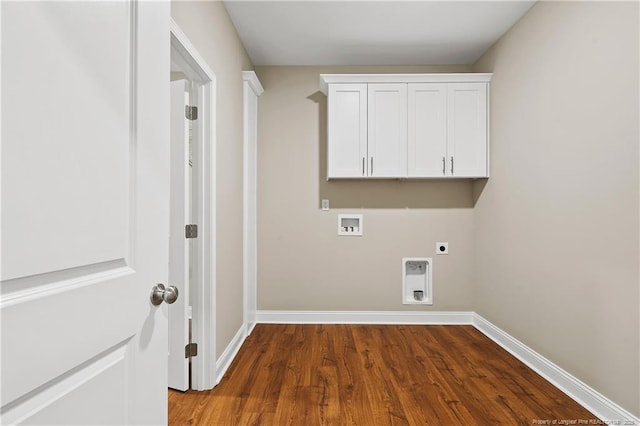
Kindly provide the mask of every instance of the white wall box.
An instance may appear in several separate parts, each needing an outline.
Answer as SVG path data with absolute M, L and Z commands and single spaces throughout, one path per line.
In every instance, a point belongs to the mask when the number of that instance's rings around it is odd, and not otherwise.
M 432 289 L 432 258 L 402 258 L 402 293 L 403 295 L 402 304 L 433 304 Z
M 488 130 L 488 97 L 491 74 L 462 73 L 458 74 L 321 74 L 320 79 L 321 90 L 328 96 L 328 145 L 327 178 L 471 178 L 488 177 L 489 145 Z
M 363 214 L 338 214 L 338 235 L 345 236 L 363 236 Z

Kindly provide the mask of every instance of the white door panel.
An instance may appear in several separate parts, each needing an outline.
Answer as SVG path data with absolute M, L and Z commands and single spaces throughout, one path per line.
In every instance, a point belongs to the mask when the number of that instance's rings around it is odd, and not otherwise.
M 100 4 L 38 2 L 25 4 L 8 2 L 2 5 L 2 80 L 7 83 L 2 86 L 3 156 L 8 160 L 3 162 L 3 220 L 9 223 L 21 223 L 26 226 L 3 227 L 3 242 L 20 241 L 20 244 L 4 245 L 2 263 L 3 279 L 23 277 L 126 258 L 128 253 L 130 212 L 128 188 L 129 176 L 131 98 L 130 94 L 131 62 L 131 5 L 127 3 Z M 59 250 L 59 241 L 65 241 L 65 250 Z M 13 184 L 20 190 L 12 191 Z
M 9 420 L 11 424 L 15 423 L 40 425 L 57 424 L 70 424 L 87 425 L 96 423 L 96 419 L 100 419 L 102 424 L 126 424 L 127 386 L 126 373 L 127 369 L 126 356 L 126 346 L 120 345 L 115 349 L 79 368 L 72 374 L 60 379 L 14 410 L 9 411 L 9 416 L 3 416 L 3 420 Z M 104 389 L 119 389 L 118 393 L 108 398 L 88 398 L 87 395 L 94 395 L 102 393 Z M 69 420 L 68 413 L 73 413 L 73 420 Z M 53 419 L 66 419 L 59 422 Z
M 170 251 L 169 280 L 170 284 L 177 287 L 179 292 L 179 299 L 168 307 L 169 321 L 169 387 L 183 391 L 189 389 L 189 360 L 185 356 L 185 347 L 189 342 L 189 322 L 188 317 L 189 293 L 189 240 L 185 238 L 185 225 L 189 223 L 189 193 L 190 189 L 189 178 L 189 130 L 185 114 L 185 98 L 186 80 L 171 81 L 171 164 Z
M 166 422 L 166 308 L 151 306 L 148 297 L 153 284 L 167 281 L 168 247 L 168 121 L 169 8 L 166 3 L 140 4 L 128 2 L 2 2 L 2 280 L 0 297 L 2 349 L 1 410 L 3 423 L 94 424 Z

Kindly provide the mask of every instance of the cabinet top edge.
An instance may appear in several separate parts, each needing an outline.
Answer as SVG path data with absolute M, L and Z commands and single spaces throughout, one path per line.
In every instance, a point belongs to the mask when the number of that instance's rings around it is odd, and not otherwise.
M 414 73 L 410 74 L 320 74 L 320 90 L 326 95 L 328 92 L 328 84 L 352 83 L 428 83 L 475 82 L 489 83 L 491 81 L 492 73 L 435 73 L 421 74 Z

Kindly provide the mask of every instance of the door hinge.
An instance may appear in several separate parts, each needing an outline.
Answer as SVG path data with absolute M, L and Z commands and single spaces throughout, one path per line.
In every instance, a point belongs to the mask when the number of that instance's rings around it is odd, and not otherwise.
M 198 110 L 197 106 L 185 106 L 185 115 L 188 120 L 197 120 L 198 116 Z
M 197 356 L 197 344 L 195 343 L 190 343 L 185 346 L 185 358 L 188 358 Z
M 189 224 L 185 226 L 185 238 L 189 239 L 190 238 L 197 238 L 198 234 L 198 226 L 195 224 Z

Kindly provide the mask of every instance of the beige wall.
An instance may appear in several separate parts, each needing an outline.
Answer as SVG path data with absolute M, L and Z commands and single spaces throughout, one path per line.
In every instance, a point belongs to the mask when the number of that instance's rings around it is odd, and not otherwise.
M 475 71 L 494 72 L 491 91 L 491 177 L 482 191 L 477 187 L 474 230 L 475 240 L 474 308 L 481 315 L 628 410 L 640 415 L 639 298 L 639 268 L 638 37 L 638 3 L 539 2 L 476 64 Z
M 426 72 L 465 72 L 470 67 L 255 67 L 265 91 L 259 99 L 258 217 L 258 310 L 471 310 L 473 197 L 470 181 L 424 182 L 390 181 L 326 181 L 326 98 L 319 90 L 319 74 L 324 73 Z M 422 256 L 433 257 L 434 306 L 402 305 L 401 258 Z M 364 217 L 364 237 L 337 237 L 337 217 L 339 213 L 362 213 Z M 435 241 L 449 241 L 451 253 L 447 256 L 435 256 Z M 330 199 L 331 210 L 327 212 L 319 210 L 322 198 Z
M 217 241 L 216 341 L 218 356 L 222 353 L 243 323 L 243 303 L 242 294 L 243 282 L 242 251 L 243 185 L 243 158 L 242 154 L 243 138 L 243 100 L 242 93 L 243 87 L 241 71 L 252 69 L 251 63 L 221 2 L 172 2 L 171 9 L 172 17 L 185 33 L 216 75 L 217 89 L 217 149 L 216 153 Z
M 474 66 L 473 71 L 492 72 L 491 178 L 487 182 L 326 181 L 326 99 L 318 90 L 319 73 L 382 72 L 466 72 L 472 67 L 257 67 L 257 72 L 266 92 L 259 98 L 258 231 L 259 310 L 474 310 L 636 415 L 640 414 L 639 240 L 638 105 L 638 5 L 633 3 L 539 3 Z M 242 70 L 252 67 L 221 2 L 181 2 L 172 4 L 172 15 L 212 68 L 218 79 L 218 136 L 217 174 L 218 210 L 218 273 L 217 314 L 218 352 L 222 352 L 242 323 Z M 402 306 L 400 259 L 404 256 L 434 257 L 434 306 Z M 338 212 L 364 213 L 365 236 L 361 238 L 336 236 Z M 451 255 L 435 257 L 434 242 L 449 240 Z M 332 210 L 324 212 L 318 208 L 322 198 L 329 198 Z

